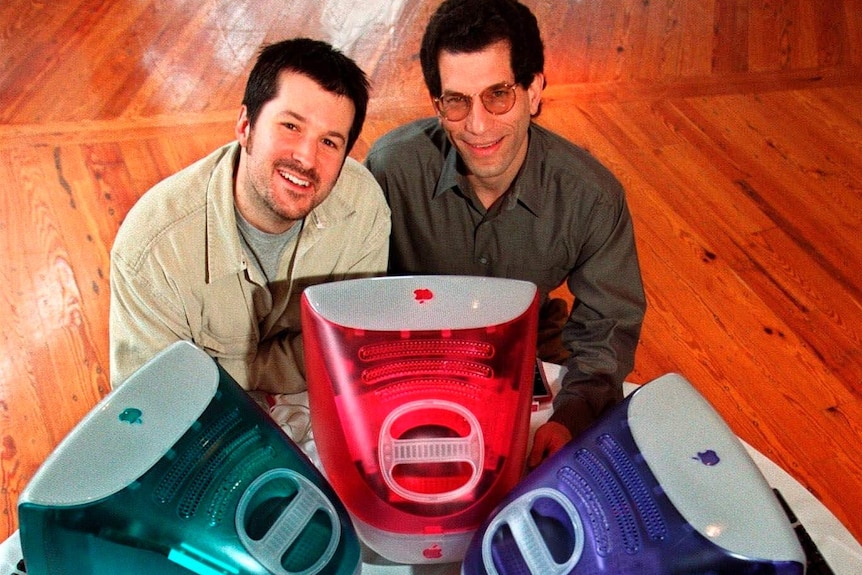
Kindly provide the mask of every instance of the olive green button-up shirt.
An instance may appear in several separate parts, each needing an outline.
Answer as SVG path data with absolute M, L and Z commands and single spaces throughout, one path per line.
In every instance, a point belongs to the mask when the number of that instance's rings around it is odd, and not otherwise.
M 269 284 L 242 248 L 234 212 L 233 176 L 241 148 L 233 142 L 156 185 L 132 207 L 120 228 L 111 251 L 110 355 L 112 386 L 116 386 L 167 345 L 178 340 L 192 341 L 217 360 L 245 389 L 274 393 L 296 393 L 305 389 L 300 316 L 300 297 L 304 287 L 323 282 L 384 274 L 387 266 L 390 213 L 378 184 L 363 166 L 349 157 L 331 194 L 305 218 L 301 231 L 284 251 L 277 280 Z
M 435 117 L 400 126 L 376 142 L 364 161 L 380 183 L 392 210 L 392 233 L 390 245 L 390 274 L 452 274 L 505 277 L 535 282 L 544 301 L 550 291 L 565 283 L 577 299 L 562 330 L 562 341 L 571 354 L 551 419 L 564 424 L 577 434 L 607 407 L 622 398 L 622 382 L 631 370 L 646 305 L 635 246 L 633 226 L 622 187 L 613 175 L 588 153 L 541 126 L 531 125 L 526 160 L 507 193 L 486 211 L 470 188 L 459 164 L 458 155 Z

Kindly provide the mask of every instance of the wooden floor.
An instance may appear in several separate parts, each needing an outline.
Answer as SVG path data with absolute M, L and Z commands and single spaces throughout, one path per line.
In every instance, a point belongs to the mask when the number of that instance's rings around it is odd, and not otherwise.
M 649 305 L 632 381 L 645 382 L 671 370 L 684 374 L 712 403 L 741 437 L 772 458 L 822 500 L 859 540 L 862 534 L 862 175 L 862 2 L 855 0 L 584 0 L 578 1 L 530 0 L 546 37 L 549 86 L 541 122 L 589 149 L 624 182 L 633 214 Z M 230 139 L 249 65 L 261 43 L 304 34 L 333 42 L 358 61 L 375 82 L 370 117 L 354 155 L 361 159 L 375 138 L 401 122 L 430 113 L 416 57 L 422 27 L 437 3 L 414 0 L 57 0 L 6 0 L 0 7 L 0 276 L 4 286 L 0 300 L 0 538 L 16 529 L 16 497 L 52 448 L 108 390 L 109 248 L 126 211 L 148 187 Z

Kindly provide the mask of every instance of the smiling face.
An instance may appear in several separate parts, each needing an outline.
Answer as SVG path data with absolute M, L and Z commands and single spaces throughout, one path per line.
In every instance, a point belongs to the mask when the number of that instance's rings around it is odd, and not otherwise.
M 531 117 L 538 112 L 544 79 L 538 73 L 529 87 L 516 86 L 516 100 L 511 110 L 501 115 L 493 115 L 485 109 L 478 95 L 474 96 L 470 113 L 462 120 L 454 122 L 441 118 L 442 124 L 468 171 L 468 178 L 477 194 L 486 206 L 506 191 L 520 168 L 526 156 Z M 504 82 L 513 83 L 514 77 L 510 62 L 510 50 L 508 42 L 503 41 L 492 44 L 480 52 L 464 53 L 441 52 L 438 60 L 443 94 L 477 94 L 488 87 Z
M 250 125 L 244 106 L 236 125 L 236 136 L 242 148 L 235 183 L 235 198 L 238 209 L 245 219 L 260 230 L 271 233 L 281 233 L 306 216 L 329 195 L 337 180 L 346 157 L 348 135 L 353 121 L 355 109 L 350 99 L 327 91 L 308 76 L 286 70 L 280 74 L 278 95 L 263 106 L 254 126 Z

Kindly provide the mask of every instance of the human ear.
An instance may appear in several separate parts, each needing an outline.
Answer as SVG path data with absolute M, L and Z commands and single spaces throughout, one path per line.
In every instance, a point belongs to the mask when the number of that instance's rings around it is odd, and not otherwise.
M 542 95 L 545 85 L 545 77 L 543 73 L 538 73 L 534 75 L 533 80 L 527 90 L 530 103 L 530 110 L 531 116 L 537 115 L 541 109 Z
M 235 126 L 235 136 L 241 146 L 245 148 L 249 137 L 250 125 L 247 113 L 247 108 L 244 104 L 240 110 L 239 116 Z

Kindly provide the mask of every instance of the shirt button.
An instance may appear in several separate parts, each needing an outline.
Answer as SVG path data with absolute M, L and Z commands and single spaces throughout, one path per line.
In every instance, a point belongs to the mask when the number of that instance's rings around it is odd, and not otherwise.
M 481 256 L 478 261 L 479 261 L 480 264 L 484 265 L 488 265 L 489 261 L 489 258 L 485 256 Z

